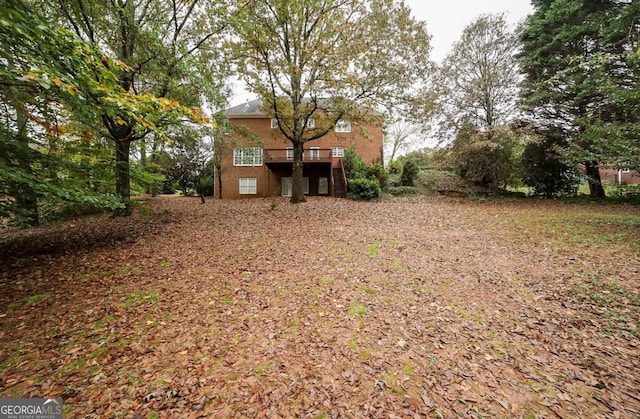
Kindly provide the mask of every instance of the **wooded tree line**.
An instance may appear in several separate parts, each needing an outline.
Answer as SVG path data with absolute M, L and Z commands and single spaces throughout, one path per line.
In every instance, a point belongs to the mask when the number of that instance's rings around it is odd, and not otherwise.
M 581 180 L 588 181 L 591 197 L 605 196 L 598 168 L 637 169 L 640 156 L 639 116 L 640 96 L 640 1 L 568 0 L 533 0 L 534 12 L 519 26 L 510 26 L 503 15 L 482 15 L 465 29 L 462 36 L 439 68 L 436 76 L 438 93 L 433 121 L 436 134 L 449 146 L 438 154 L 464 178 L 497 189 L 515 181 L 533 187 L 537 194 L 550 196 L 574 191 Z
M 293 202 L 303 202 L 301 157 L 306 143 L 329 132 L 340 119 L 371 120 L 383 112 L 400 141 L 395 152 L 403 148 L 412 132 L 392 121 L 432 121 L 441 136 L 451 142 L 465 176 L 480 176 L 498 187 L 503 168 L 493 164 L 491 177 L 473 171 L 479 165 L 505 161 L 508 144 L 522 145 L 531 165 L 562 179 L 580 165 L 585 169 L 594 197 L 603 195 L 596 168 L 603 163 L 637 169 L 639 161 L 638 120 L 640 113 L 640 4 L 627 1 L 565 0 L 533 0 L 534 12 L 519 28 L 509 28 L 503 15 L 483 16 L 470 25 L 441 66 L 431 63 L 429 37 L 424 23 L 414 19 L 402 0 L 175 0 L 164 2 L 152 0 L 0 0 L 0 167 L 0 216 L 35 225 L 45 212 L 70 202 L 91 207 L 112 207 L 116 216 L 129 214 L 132 189 L 156 193 L 163 178 L 183 179 L 183 187 L 212 183 L 207 177 L 220 167 L 220 157 L 229 150 L 229 136 L 220 111 L 225 107 L 230 76 L 240 77 L 256 93 L 294 149 Z

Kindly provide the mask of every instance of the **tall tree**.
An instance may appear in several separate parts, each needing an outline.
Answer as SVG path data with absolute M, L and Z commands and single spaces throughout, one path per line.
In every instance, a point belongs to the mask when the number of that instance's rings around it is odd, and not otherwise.
M 399 106 L 403 104 L 416 104 L 419 99 L 426 99 L 427 95 L 418 93 L 418 83 L 429 75 L 431 67 L 429 60 L 429 37 L 423 23 L 415 21 L 402 0 L 257 0 L 250 2 L 234 22 L 234 29 L 240 41 L 235 44 L 238 68 L 249 87 L 260 96 L 265 110 L 276 119 L 279 131 L 292 145 L 294 149 L 292 203 L 304 202 L 302 166 L 302 158 L 305 144 L 329 133 L 341 119 L 371 119 L 376 106 Z M 313 127 L 308 126 L 312 117 L 315 123 Z
M 224 77 L 224 62 L 219 55 L 220 49 L 217 45 L 227 24 L 232 2 L 224 0 L 211 1 L 197 0 L 175 0 L 168 2 L 152 0 L 58 0 L 56 9 L 51 9 L 82 38 L 101 46 L 106 54 L 116 58 L 128 66 L 117 73 L 119 85 L 126 94 L 145 95 L 179 101 L 184 105 L 197 106 L 205 99 L 210 102 L 221 103 L 224 97 L 220 94 Z M 118 215 L 129 214 L 130 184 L 129 162 L 132 142 L 145 138 L 149 132 L 159 126 L 165 126 L 181 122 L 165 114 L 159 114 L 156 120 L 146 124 L 142 124 L 125 114 L 117 112 L 102 113 L 101 120 L 106 130 L 105 135 L 114 142 L 116 151 L 116 195 L 125 203 Z M 168 107 L 172 102 L 163 102 Z
M 20 0 L 0 0 L 0 87 L 0 105 L 3 111 L 0 121 L 0 195 L 12 197 L 0 203 L 0 216 L 16 214 L 27 224 L 37 224 L 39 220 L 38 199 L 56 199 L 104 205 L 109 203 L 99 199 L 86 182 L 74 182 L 81 167 L 69 159 L 62 159 L 55 142 L 62 137 L 68 140 L 82 135 L 95 117 L 94 110 L 109 112 L 117 107 L 131 115 L 140 113 L 142 104 L 131 97 L 124 97 L 114 74 L 123 69 L 121 65 L 102 55 L 96 46 L 80 40 L 70 32 L 59 28 L 52 30 L 40 14 Z M 79 160 L 76 149 L 73 160 Z
M 389 151 L 388 161 L 391 162 L 397 157 L 400 152 L 405 151 L 413 144 L 417 142 L 416 137 L 420 132 L 420 128 L 415 124 L 405 119 L 399 118 L 395 118 L 385 127 L 385 139 L 384 137 L 385 146 Z
M 483 131 L 490 131 L 493 127 L 509 123 L 517 115 L 518 85 L 521 79 L 519 67 L 516 59 L 519 43 L 516 29 L 509 25 L 503 13 L 494 15 L 482 15 L 465 28 L 459 41 L 455 43 L 451 52 L 444 60 L 439 73 L 439 98 L 438 115 L 441 122 L 440 135 L 450 138 L 466 123 L 471 123 Z
M 535 11 L 527 20 L 521 37 L 523 44 L 521 60 L 526 76 L 523 93 L 524 103 L 536 125 L 548 130 L 560 129 L 568 145 L 564 150 L 564 158 L 584 164 L 589 182 L 591 197 L 604 197 L 605 193 L 601 183 L 598 169 L 600 164 L 637 164 L 640 151 L 638 122 L 640 114 L 640 2 L 613 0 L 534 0 Z

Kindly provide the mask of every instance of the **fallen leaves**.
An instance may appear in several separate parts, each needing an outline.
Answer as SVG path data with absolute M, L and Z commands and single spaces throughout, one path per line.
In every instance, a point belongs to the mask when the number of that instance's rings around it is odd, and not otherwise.
M 31 230 L 7 231 L 0 243 L 5 262 L 0 273 L 0 397 L 63 396 L 72 416 L 84 416 L 237 417 L 257 416 L 300 417 L 503 417 L 507 416 L 632 417 L 640 415 L 638 356 L 638 277 L 628 273 L 640 271 L 637 249 L 628 244 L 639 238 L 637 215 L 623 207 L 589 208 L 551 203 L 482 203 L 441 200 L 364 203 L 330 199 L 311 199 L 305 204 L 271 206 L 271 200 L 211 201 L 205 205 L 186 199 L 156 198 L 145 204 L 154 209 L 120 221 L 100 214 Z M 607 244 L 606 252 L 584 246 L 585 231 L 578 243 L 557 240 L 554 231 L 563 230 L 585 211 L 591 219 L 628 217 L 636 221 L 624 225 L 629 241 Z

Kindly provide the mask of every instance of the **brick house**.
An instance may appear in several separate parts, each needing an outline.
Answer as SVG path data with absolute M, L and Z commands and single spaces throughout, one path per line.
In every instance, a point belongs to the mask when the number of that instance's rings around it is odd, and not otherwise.
M 634 170 L 624 169 L 621 170 L 613 168 L 600 168 L 600 177 L 602 182 L 608 182 L 620 184 L 640 184 L 640 173 Z
M 262 111 L 260 100 L 254 100 L 225 110 L 225 115 L 232 126 L 242 126 L 261 139 L 259 143 L 245 135 L 235 134 L 233 150 L 223 157 L 221 166 L 222 188 L 222 197 L 226 199 L 235 199 L 257 197 L 290 196 L 292 187 L 293 149 L 290 142 L 282 136 L 273 120 Z M 305 143 L 303 174 L 305 194 L 312 196 L 329 196 L 342 197 L 346 196 L 346 180 L 344 175 L 343 158 L 345 150 L 353 145 L 365 162 L 381 161 L 383 141 L 382 126 L 361 125 L 342 119 L 333 131 L 321 138 Z

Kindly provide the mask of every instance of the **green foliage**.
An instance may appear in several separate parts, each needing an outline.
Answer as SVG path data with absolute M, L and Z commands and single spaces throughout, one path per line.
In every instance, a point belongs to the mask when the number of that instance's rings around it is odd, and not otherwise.
M 521 148 L 520 132 L 510 127 L 498 127 L 486 132 L 481 132 L 471 129 L 458 131 L 458 136 L 452 147 L 451 160 L 457 172 L 461 177 L 478 185 L 491 188 L 493 192 L 512 184 L 517 183 L 519 171 L 518 166 L 520 162 Z
M 404 162 L 401 176 L 400 181 L 402 186 L 413 186 L 414 181 L 420 170 L 416 162 L 411 159 L 409 159 Z
M 379 199 L 382 191 L 379 184 L 377 179 L 359 178 L 355 178 L 357 179 L 350 180 L 348 186 L 348 195 L 350 199 L 368 201 Z
M 382 165 L 378 163 L 369 164 L 365 163 L 352 146 L 345 151 L 343 162 L 348 184 L 348 194 L 349 198 L 357 200 L 373 200 L 379 198 L 382 190 L 389 183 L 389 175 Z
M 534 3 L 535 11 L 526 21 L 521 38 L 522 44 L 521 63 L 526 75 L 523 94 L 525 107 L 534 113 L 538 124 L 563 131 L 563 137 L 568 143 L 561 151 L 564 158 L 573 165 L 583 164 L 589 177 L 590 190 L 592 197 L 605 197 L 597 169 L 599 163 L 614 165 L 629 161 L 631 169 L 637 167 L 640 151 L 640 139 L 638 124 L 640 120 L 640 37 L 638 33 L 638 17 L 640 13 L 640 1 L 626 2 L 590 0 L 579 1 L 549 0 Z
M 404 196 L 417 195 L 420 193 L 418 189 L 416 187 L 412 186 L 393 186 L 389 188 L 388 187 L 387 192 L 394 196 L 399 197 Z
M 399 160 L 392 160 L 388 165 L 388 170 L 389 174 L 400 174 L 402 171 L 402 161 L 398 159 Z
M 557 136 L 547 134 L 544 138 L 530 143 L 525 146 L 522 158 L 522 180 L 523 184 L 532 188 L 535 195 L 547 197 L 560 196 L 572 196 L 576 194 L 579 180 L 579 176 L 575 168 L 565 163 L 556 151 L 562 140 Z

